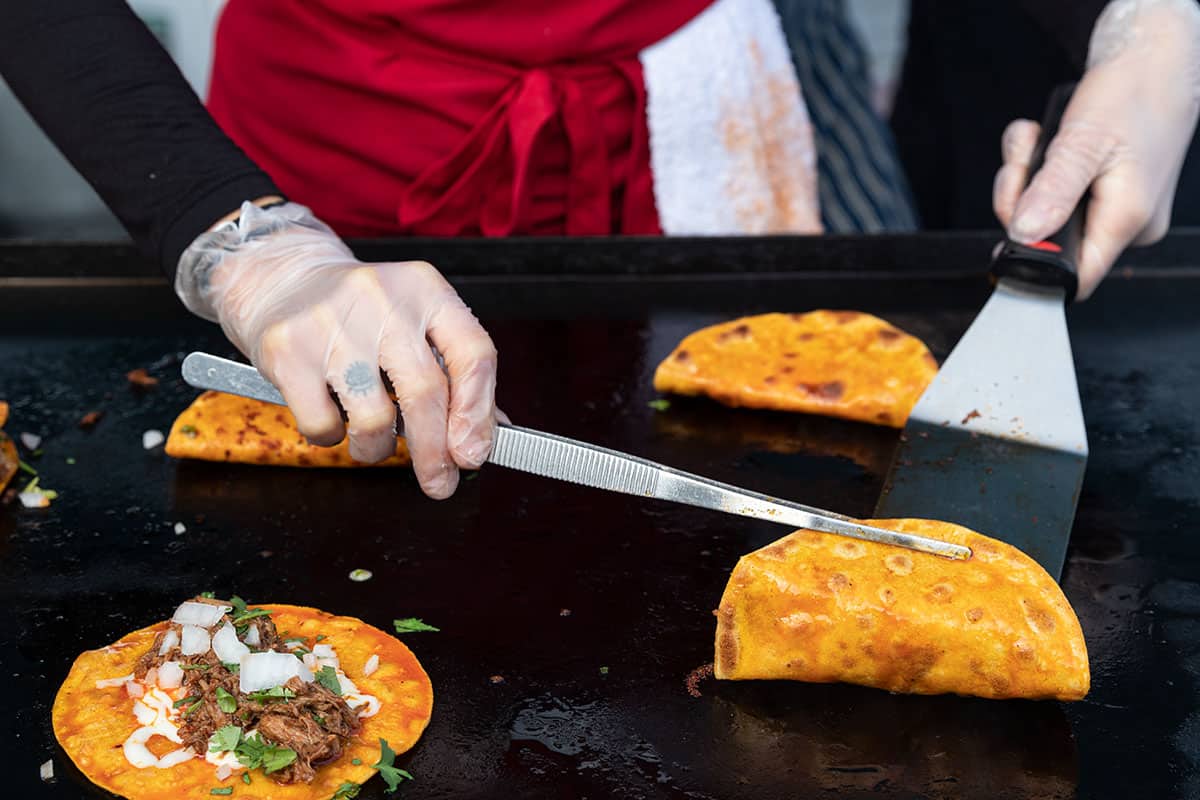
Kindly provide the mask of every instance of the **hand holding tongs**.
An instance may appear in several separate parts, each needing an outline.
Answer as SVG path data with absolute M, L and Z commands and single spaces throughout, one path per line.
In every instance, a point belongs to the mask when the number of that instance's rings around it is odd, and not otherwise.
M 548 433 L 500 423 L 488 462 L 542 476 L 612 491 L 661 499 L 817 531 L 887 544 L 956 559 L 970 558 L 971 550 L 964 546 L 865 525 L 842 515 L 770 497 L 671 468 L 649 460 Z M 286 406 L 283 395 L 253 367 L 196 351 L 185 358 L 181 370 L 185 381 L 194 387 L 225 392 Z

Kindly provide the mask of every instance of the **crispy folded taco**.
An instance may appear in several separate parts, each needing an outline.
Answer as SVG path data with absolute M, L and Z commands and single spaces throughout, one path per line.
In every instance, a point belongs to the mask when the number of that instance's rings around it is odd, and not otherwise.
M 1031 558 L 1012 546 L 950 523 L 915 519 L 871 521 L 873 525 L 966 545 L 973 551 L 968 561 L 956 561 L 886 545 L 800 530 L 742 558 L 734 569 L 717 611 L 715 676 L 727 679 L 788 679 L 813 682 L 844 682 L 915 694 L 951 693 L 992 698 L 1032 698 L 1081 699 L 1089 690 L 1090 676 L 1086 646 L 1077 617 L 1056 582 Z
M 15 443 L 4 431 L 0 430 L 0 492 L 3 492 L 19 468 L 19 458 Z M 0 429 L 5 424 L 8 416 L 9 408 L 6 402 L 0 400 Z
M 319 467 L 405 466 L 411 463 L 404 440 L 398 438 L 395 455 L 376 465 L 363 464 L 351 458 L 346 440 L 331 448 L 310 445 L 297 428 L 294 417 L 288 408 L 230 394 L 208 391 L 197 398 L 174 422 L 166 443 L 166 454 L 177 458 L 284 466 Z
M 243 798 L 313 800 L 350 795 L 379 769 L 389 785 L 408 775 L 391 764 L 392 754 L 411 749 L 429 721 L 433 699 L 431 683 L 413 654 L 396 639 L 357 619 L 292 605 L 247 606 L 236 598 L 228 602 L 197 597 L 182 604 L 171 619 L 133 632 L 108 646 L 79 655 L 58 693 L 52 711 L 55 735 L 76 766 L 97 785 L 132 800 L 155 800 L 228 794 Z
M 937 371 L 936 361 L 923 342 L 876 317 L 861 312 L 820 310 L 801 314 L 772 313 L 738 319 L 699 330 L 687 336 L 657 368 L 654 378 L 655 390 L 686 395 L 705 395 L 726 405 L 820 414 L 902 428 L 910 411 Z

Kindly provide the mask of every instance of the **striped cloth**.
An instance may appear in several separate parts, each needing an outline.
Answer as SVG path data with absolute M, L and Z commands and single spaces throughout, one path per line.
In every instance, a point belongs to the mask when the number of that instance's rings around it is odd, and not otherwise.
M 774 0 L 790 49 L 813 126 L 818 158 L 818 187 L 823 225 L 828 233 L 868 233 L 915 230 L 919 225 L 914 202 L 889 129 L 872 107 L 870 78 L 866 54 L 847 16 L 842 0 Z

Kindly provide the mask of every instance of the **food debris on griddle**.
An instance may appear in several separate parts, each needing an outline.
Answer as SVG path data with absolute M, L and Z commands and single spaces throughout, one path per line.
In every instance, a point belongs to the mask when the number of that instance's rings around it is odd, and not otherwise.
M 88 430 L 94 427 L 100 420 L 103 416 L 104 412 L 99 410 L 94 410 L 86 413 L 79 421 L 78 425 L 81 429 Z
M 702 697 L 699 687 L 700 682 L 712 677 L 714 672 L 714 664 L 710 663 L 701 666 L 695 669 L 688 674 L 685 679 L 685 686 L 688 694 L 693 697 L 697 698 Z
M 146 368 L 136 368 L 126 373 L 126 378 L 131 385 L 138 389 L 148 389 L 154 387 L 159 383 L 159 379 L 148 374 Z

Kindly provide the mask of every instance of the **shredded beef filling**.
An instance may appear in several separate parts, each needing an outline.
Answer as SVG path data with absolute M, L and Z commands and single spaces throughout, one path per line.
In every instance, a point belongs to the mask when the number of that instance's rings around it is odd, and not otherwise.
M 159 651 L 166 631 L 158 633 L 150 649 L 137 662 L 134 673 L 140 681 L 150 669 L 172 660 L 186 667 L 183 682 L 184 696 L 196 696 L 199 702 L 184 707 L 179 733 L 184 745 L 202 755 L 208 751 L 210 737 L 216 730 L 227 725 L 236 725 L 244 731 L 257 730 L 260 737 L 268 743 L 296 751 L 296 761 L 269 776 L 279 783 L 310 782 L 315 776 L 315 767 L 338 758 L 349 740 L 360 732 L 361 722 L 356 712 L 338 695 L 316 682 L 307 683 L 295 677 L 284 685 L 296 696 L 262 701 L 254 700 L 239 691 L 239 674 L 225 667 L 211 650 L 203 655 L 183 656 L 177 645 L 160 655 Z M 259 629 L 260 645 L 251 650 L 289 652 L 270 618 L 264 615 L 247 622 Z M 221 710 L 217 701 L 217 688 L 222 688 L 236 699 L 237 707 L 231 714 Z M 227 615 L 211 630 L 217 630 L 227 619 Z M 179 633 L 180 626 L 173 624 L 169 627 Z

